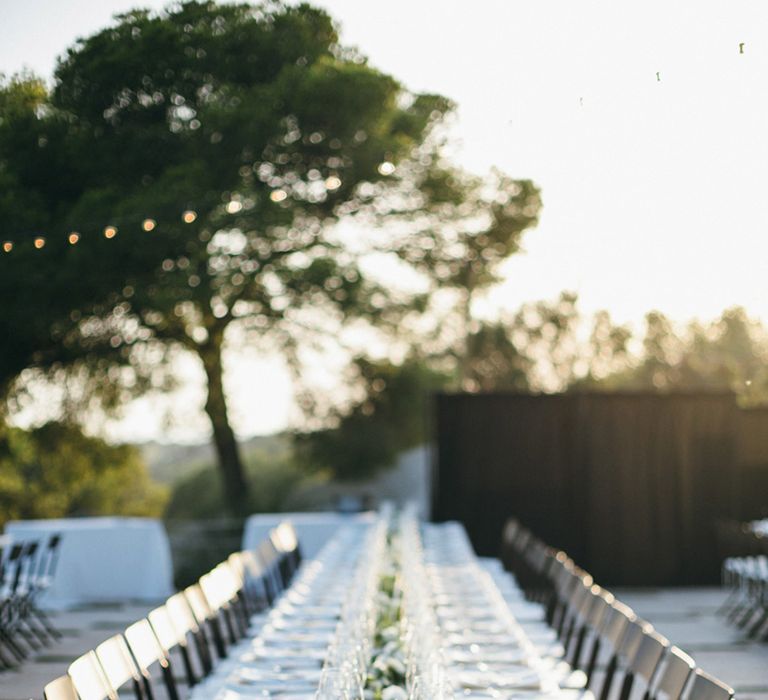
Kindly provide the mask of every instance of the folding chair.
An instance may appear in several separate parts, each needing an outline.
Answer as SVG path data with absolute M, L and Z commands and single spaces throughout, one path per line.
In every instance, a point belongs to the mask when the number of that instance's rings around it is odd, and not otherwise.
M 69 675 L 64 675 L 45 685 L 43 695 L 45 700 L 79 700 L 76 690 Z
M 177 633 L 186 640 L 190 634 L 194 642 L 198 661 L 200 665 L 200 674 L 196 673 L 190 657 L 188 647 L 181 646 L 183 656 L 189 658 L 183 662 L 188 673 L 190 685 L 194 685 L 202 676 L 206 676 L 211 673 L 213 666 L 213 660 L 211 656 L 209 640 L 204 626 L 198 623 L 193 613 L 187 598 L 183 593 L 177 593 L 167 600 L 165 606 L 166 611 Z
M 130 651 L 123 636 L 119 634 L 110 638 L 96 647 L 95 652 L 99 662 L 109 684 L 114 692 L 119 694 L 120 689 L 131 681 L 134 693 L 137 700 L 147 700 L 153 696 L 143 686 L 143 679 L 134 661 Z
M 173 666 L 171 656 L 174 649 L 178 649 L 178 653 L 181 657 L 185 672 L 187 684 L 191 687 L 197 683 L 198 678 L 193 669 L 191 658 L 187 642 L 187 629 L 183 627 L 179 629 L 175 626 L 166 606 L 161 606 L 151 611 L 147 617 L 154 633 L 168 660 L 169 666 Z
M 662 666 L 648 693 L 649 700 L 677 700 L 681 697 L 689 677 L 695 666 L 693 659 L 676 646 L 672 646 L 664 658 Z
M 47 548 L 43 551 L 36 540 L 27 542 L 20 560 L 15 583 L 16 606 L 21 623 L 25 624 L 40 644 L 46 646 L 61 637 L 60 633 L 55 629 L 46 615 L 36 605 L 37 598 L 44 588 L 48 586 L 50 580 L 47 575 L 50 561 L 55 566 L 57 559 L 57 553 L 60 535 L 53 535 L 49 540 Z
M 0 668 L 8 669 L 17 667 L 27 656 L 27 651 L 18 644 L 14 638 L 15 612 L 15 602 L 13 598 L 12 587 L 13 575 L 11 569 L 9 551 L 14 547 L 11 538 L 7 536 L 0 536 Z
M 199 583 L 209 607 L 224 623 L 230 645 L 235 644 L 246 634 L 248 625 L 248 615 L 242 608 L 237 579 L 227 564 L 223 563 L 218 565 L 210 572 L 201 577 Z
M 617 603 L 613 595 L 603 589 L 599 589 L 595 593 L 592 607 L 590 611 L 590 619 L 591 623 L 587 630 L 592 639 L 592 645 L 584 671 L 586 675 L 586 687 L 591 687 L 601 649 L 603 643 L 609 645 L 611 649 L 615 649 L 624 633 L 631 612 L 628 608 L 624 610 L 620 607 L 613 607 Z M 585 643 L 589 643 L 585 638 Z
M 554 603 L 549 624 L 556 630 L 558 637 L 562 639 L 566 626 L 571 598 L 580 583 L 580 579 L 576 574 L 576 567 L 572 560 L 565 558 L 559 564 L 554 572 Z
M 61 541 L 61 535 L 57 533 L 50 536 L 46 550 L 41 553 L 38 567 L 35 573 L 27 603 L 30 613 L 34 615 L 52 639 L 61 639 L 61 634 L 50 621 L 47 615 L 37 606 L 37 600 L 52 584 L 59 558 Z
M 151 668 L 154 664 L 158 664 L 169 700 L 179 700 L 178 689 L 167 657 L 147 619 L 143 619 L 129 626 L 125 631 L 125 637 L 141 676 L 142 684 L 147 700 L 154 700 L 155 695 L 152 684 Z
M 300 566 L 301 560 L 301 554 L 299 541 L 295 529 L 291 523 L 287 521 L 282 521 L 270 534 L 270 538 L 272 539 L 275 546 L 282 555 L 281 562 L 283 569 L 283 576 L 286 586 Z
M 550 597 L 545 612 L 545 621 L 553 628 L 557 627 L 567 600 L 568 591 L 563 588 L 573 582 L 570 573 L 574 566 L 572 561 L 563 551 L 557 551 L 553 556 L 548 572 L 551 589 Z
M 608 700 L 610 692 L 621 658 L 635 651 L 635 640 L 639 643 L 643 628 L 636 623 L 637 618 L 631 608 L 615 600 L 608 612 L 608 617 L 600 635 L 603 643 L 610 647 L 610 658 L 605 673 L 598 700 Z
M 196 620 L 200 628 L 206 628 L 206 640 L 211 642 L 218 658 L 222 659 L 226 658 L 227 654 L 224 636 L 222 632 L 219 619 L 215 612 L 211 609 L 199 584 L 193 584 L 185 589 L 183 593 Z
M 692 685 L 686 700 L 731 700 L 734 696 L 734 690 L 730 687 L 721 681 L 698 668 L 695 669 Z
M 629 700 L 636 678 L 644 683 L 644 700 L 647 700 L 654 678 L 663 656 L 670 645 L 668 640 L 653 630 L 645 629 L 641 636 L 635 652 L 629 661 L 619 696 L 619 700 Z M 638 625 L 642 627 L 642 623 L 633 623 Z
M 37 549 L 37 541 L 27 541 L 12 544 L 6 563 L 6 580 L 4 586 L 3 608 L 0 612 L 3 622 L 3 640 L 8 648 L 19 661 L 26 659 L 29 651 L 20 645 L 21 638 L 32 651 L 39 651 L 48 640 L 35 626 L 31 625 L 24 604 L 31 572 L 34 568 Z
M 557 550 L 552 549 L 536 537 L 532 540 L 526 555 L 526 560 L 531 573 L 531 585 L 530 598 L 534 601 L 541 603 L 546 607 L 551 599 L 553 592 L 551 573 L 556 563 Z
M 568 595 L 562 620 L 558 630 L 559 636 L 567 655 L 576 630 L 580 620 L 584 619 L 592 602 L 590 590 L 593 583 L 592 577 L 587 574 L 582 575 L 573 570 L 570 574 L 574 580 L 566 586 Z
M 250 614 L 249 625 L 256 624 L 262 621 L 264 613 L 270 608 L 276 599 L 279 592 L 277 587 L 272 583 L 272 579 L 267 573 L 264 566 L 254 552 L 246 550 L 236 554 L 239 563 L 242 567 L 242 588 L 244 596 L 248 601 L 248 609 Z
M 284 581 L 279 567 L 280 555 L 274 544 L 270 538 L 266 538 L 259 543 L 254 553 L 262 567 L 265 584 L 269 592 L 268 595 L 270 606 L 277 599 L 286 587 L 286 581 Z
M 582 669 L 582 656 L 584 647 L 592 636 L 593 644 L 599 639 L 599 633 L 607 616 L 607 610 L 614 601 L 614 596 L 595 584 L 589 588 L 589 596 L 586 597 L 579 614 L 580 624 L 569 663 L 575 670 L 584 670 L 586 675 L 586 683 L 588 687 L 594 666 L 587 669 Z
M 97 657 L 95 651 L 91 650 L 76 659 L 68 668 L 68 673 L 76 690 L 80 700 L 117 700 L 117 694 L 111 686 Z

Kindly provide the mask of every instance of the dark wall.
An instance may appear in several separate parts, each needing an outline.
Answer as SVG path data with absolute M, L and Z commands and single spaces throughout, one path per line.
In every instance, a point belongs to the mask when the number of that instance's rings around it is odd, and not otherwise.
M 768 407 L 752 408 L 739 411 L 737 421 L 737 448 L 736 461 L 741 469 L 741 491 L 739 497 L 742 519 L 746 520 L 768 518 Z
M 607 584 L 658 585 L 716 582 L 720 576 L 715 527 L 720 519 L 745 517 L 745 494 L 751 494 L 738 455 L 743 452 L 740 435 L 768 425 L 768 411 L 763 422 L 753 416 L 748 427 L 731 394 L 593 394 L 549 395 L 488 394 L 484 395 L 438 395 L 435 402 L 437 442 L 432 511 L 436 520 L 458 519 L 464 522 L 480 554 L 497 555 L 502 525 L 513 514 L 549 543 L 564 549 L 599 580 Z

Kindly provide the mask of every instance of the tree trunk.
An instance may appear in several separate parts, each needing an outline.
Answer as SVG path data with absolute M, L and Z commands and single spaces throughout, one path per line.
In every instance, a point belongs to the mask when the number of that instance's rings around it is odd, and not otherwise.
M 207 377 L 207 396 L 205 410 L 211 422 L 213 433 L 213 440 L 223 485 L 223 490 L 227 509 L 232 515 L 243 516 L 248 515 L 248 486 L 246 481 L 238 444 L 229 422 L 223 384 L 223 372 L 221 355 L 223 342 L 223 333 L 210 337 L 206 345 L 200 348 L 199 352 Z

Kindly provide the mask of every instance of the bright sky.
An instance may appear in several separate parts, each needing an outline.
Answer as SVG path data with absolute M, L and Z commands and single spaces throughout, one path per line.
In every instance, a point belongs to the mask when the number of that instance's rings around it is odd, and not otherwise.
M 471 5 L 459 0 L 390 0 L 385 3 L 354 0 L 315 0 L 341 22 L 343 42 L 358 46 L 377 67 L 394 75 L 412 90 L 444 93 L 460 105 L 454 133 L 461 144 L 457 156 L 463 165 L 480 173 L 495 165 L 514 176 L 534 179 L 543 190 L 544 208 L 540 226 L 526 236 L 526 254 L 509 261 L 507 282 L 491 297 L 494 305 L 514 308 L 526 300 L 555 297 L 563 288 L 578 291 L 585 312 L 607 307 L 619 321 L 638 321 L 646 311 L 656 307 L 677 319 L 710 318 L 735 303 L 768 321 L 768 201 L 764 189 L 768 179 L 768 41 L 760 30 L 768 25 L 768 4 L 757 0 L 618 3 L 607 0 L 475 0 Z M 103 27 L 113 13 L 138 4 L 119 0 L 0 0 L 0 71 L 9 73 L 26 66 L 49 77 L 56 58 L 75 38 Z M 240 434 L 269 432 L 287 424 L 291 409 L 285 376 L 277 363 L 242 357 L 233 362 L 228 384 Z M 147 407 L 138 406 L 138 416 L 116 428 L 118 434 L 148 436 Z M 205 420 L 196 420 L 194 430 L 206 431 Z M 165 3 L 152 0 L 142 6 L 162 7 Z

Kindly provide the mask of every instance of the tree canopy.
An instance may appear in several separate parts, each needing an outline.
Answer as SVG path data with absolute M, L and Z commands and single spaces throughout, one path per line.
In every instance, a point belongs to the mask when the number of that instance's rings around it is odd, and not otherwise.
M 462 317 L 467 318 L 473 292 L 495 281 L 499 262 L 518 249 L 521 233 L 536 222 L 540 204 L 538 190 L 529 181 L 514 181 L 499 172 L 482 179 L 465 174 L 440 156 L 438 127 L 453 105 L 444 96 L 410 93 L 394 78 L 371 67 L 362 55 L 341 45 L 331 17 L 315 7 L 270 2 L 255 6 L 191 1 L 156 14 L 138 9 L 118 17 L 113 25 L 76 43 L 58 63 L 51 92 L 30 76 L 5 82 L 0 100 L 0 173 L 8 192 L 0 202 L 5 238 L 14 238 L 14 250 L 0 257 L 3 290 L 17 294 L 18 305 L 0 310 L 0 325 L 21 334 L 0 351 L 12 360 L 6 366 L 6 385 L 26 366 L 49 367 L 77 360 L 96 370 L 102 384 L 157 385 L 160 361 L 170 347 L 197 355 L 208 379 L 206 404 L 230 510 L 247 508 L 247 485 L 224 394 L 222 356 L 228 331 L 233 324 L 251 342 L 278 349 L 298 367 L 301 344 L 320 333 L 336 337 L 344 326 L 359 320 L 399 332 L 401 321 L 426 309 L 424 294 L 402 293 L 367 271 L 360 258 L 373 253 L 388 254 L 442 286 L 465 290 Z M 367 237 L 365 228 L 384 221 L 384 237 Z M 342 235 L 333 224 L 341 218 L 356 223 Z M 35 248 L 33 240 L 44 233 L 45 247 Z M 126 374 L 112 371 L 121 364 L 131 370 Z
M 31 431 L 9 428 L 5 429 L 0 456 L 0 511 L 3 521 L 17 519 L 109 515 L 157 516 L 161 514 L 167 497 L 165 490 L 151 482 L 137 449 L 127 446 L 112 446 L 99 439 L 86 436 L 75 426 L 58 423 L 50 423 Z

